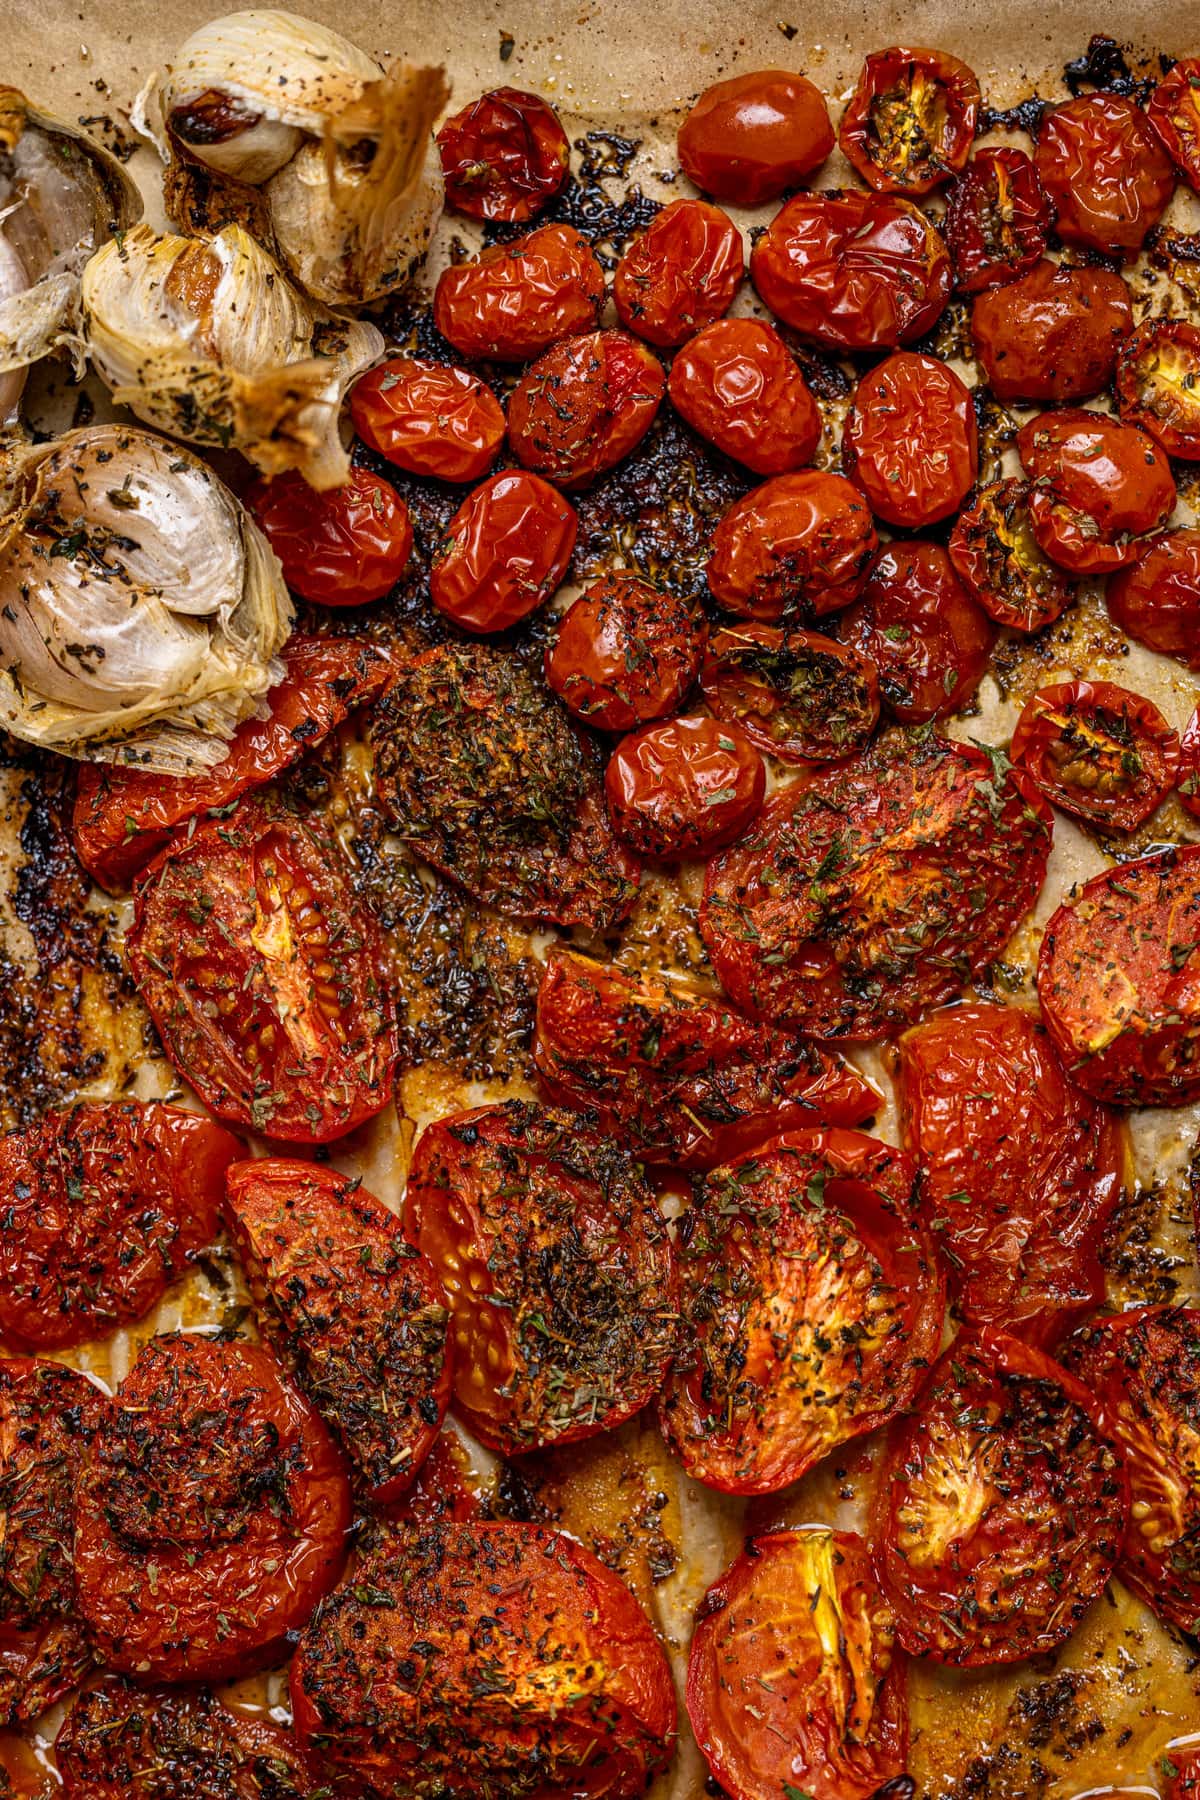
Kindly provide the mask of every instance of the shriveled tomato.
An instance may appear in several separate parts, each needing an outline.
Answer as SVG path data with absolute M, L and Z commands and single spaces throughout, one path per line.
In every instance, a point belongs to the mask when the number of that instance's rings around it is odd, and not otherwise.
M 908 1731 L 904 1657 L 895 1647 L 895 1621 L 874 1577 L 869 1547 L 854 1534 L 813 1526 L 750 1538 L 742 1555 L 708 1591 L 698 1607 L 688 1666 L 686 1702 L 693 1733 L 715 1780 L 733 1800 L 778 1800 L 800 1794 L 815 1800 L 875 1800 L 889 1793 L 906 1768 Z
M 852 351 L 891 348 L 919 337 L 933 326 L 947 303 L 953 280 L 949 254 L 935 227 L 907 200 L 853 190 L 798 194 L 784 206 L 754 246 L 750 265 L 752 280 L 764 303 L 781 319 L 809 339 L 835 349 Z
M 1193 712 L 1180 738 L 1179 777 L 1177 787 L 1180 802 L 1189 813 L 1200 818 L 1200 707 Z M 1200 1209 L 1197 1216 L 1200 1221 Z
M 434 320 L 438 330 L 463 356 L 522 362 L 533 359 L 561 338 L 595 329 L 605 294 L 603 271 L 589 245 L 573 227 L 555 224 L 543 226 L 510 244 L 496 244 L 471 261 L 450 266 L 440 275 L 434 295 Z
M 630 912 L 641 865 L 614 838 L 604 805 L 600 750 L 526 666 L 482 644 L 445 644 L 408 663 L 371 720 L 379 798 L 392 827 L 421 856 L 469 892 L 506 915 L 604 930 Z
M 457 211 L 469 217 L 522 223 L 533 217 L 562 186 L 569 164 L 569 142 L 558 116 L 549 103 L 536 94 L 505 86 L 485 93 L 445 121 L 436 134 L 448 202 Z
M 356 383 L 350 395 L 350 409 L 356 432 L 366 444 L 393 463 L 414 474 L 455 482 L 473 482 L 488 472 L 505 438 L 505 416 L 491 388 L 465 370 L 399 355 L 374 368 Z
M 166 1053 L 217 1117 L 288 1141 L 321 1142 L 338 1137 L 381 1110 L 391 1098 L 398 1046 L 394 1002 L 382 975 L 382 950 L 374 922 L 358 909 L 333 838 L 315 818 L 290 817 L 253 799 L 243 800 L 229 818 L 208 819 L 167 846 L 141 877 L 125 949 L 129 968 L 160 1033 Z
M 796 361 L 776 331 L 755 319 L 727 319 L 707 327 L 682 347 L 672 364 L 667 389 L 674 407 L 691 426 L 716 447 L 761 475 L 779 475 L 810 463 L 822 436 L 821 414 Z
M 740 287 L 744 271 L 742 236 L 732 220 L 719 208 L 697 199 L 681 199 L 668 204 L 630 244 L 617 265 L 612 291 L 618 316 L 627 329 L 660 348 L 678 346 L 726 313 Z
M 957 288 L 972 295 L 999 283 L 1011 281 L 1036 265 L 1046 248 L 1053 214 L 1031 159 L 1020 150 L 1004 147 L 979 150 L 946 191 L 946 210 L 942 229 L 954 266 Z
M 851 763 L 816 770 L 772 797 L 753 830 L 708 866 L 698 924 L 717 975 L 735 1002 L 756 1014 L 817 1036 L 870 1041 L 893 1031 L 928 1007 L 953 996 L 998 953 L 1041 889 L 1051 840 L 1052 816 L 1028 778 L 990 762 L 982 752 L 926 734 L 895 731 L 878 739 Z
M 929 525 L 956 511 L 978 476 L 978 432 L 972 395 L 952 369 L 935 358 L 911 352 L 899 352 L 885 359 L 861 379 L 846 421 L 843 443 L 843 467 L 866 494 L 875 515 L 894 525 L 912 529 Z
M 981 95 L 975 72 L 956 57 L 939 51 L 895 47 L 868 55 L 838 129 L 838 142 L 845 156 L 870 187 L 878 191 L 918 197 L 928 193 L 965 165 L 976 131 Z
M 824 96 L 812 82 L 796 72 L 775 69 L 744 74 L 713 84 L 696 100 L 678 133 L 678 152 L 682 171 L 703 191 L 740 205 L 752 206 L 777 197 L 808 178 L 826 161 L 834 146 L 834 134 Z
M 303 598 L 329 606 L 356 606 L 381 598 L 396 584 L 408 563 L 413 548 L 413 529 L 406 505 L 391 485 L 365 468 L 354 468 L 346 485 L 318 494 L 294 470 L 269 480 L 255 481 L 244 498 L 281 564 L 287 585 Z
M 891 715 L 905 723 L 919 723 L 959 710 L 976 690 L 987 669 L 996 634 L 991 621 L 957 577 L 946 551 L 938 544 L 919 540 L 888 544 L 875 556 L 860 598 L 839 617 L 839 637 L 854 647 L 876 667 L 880 693 Z
M 170 1682 L 227 1678 L 283 1660 L 289 1641 L 338 1578 L 350 1516 L 350 1493 L 342 1459 L 314 1409 L 261 1349 L 239 1341 L 175 1335 L 154 1337 L 144 1346 L 102 1419 L 87 1453 L 76 1499 L 75 1559 L 79 1604 L 104 1658 L 113 1669 Z
M 1200 58 L 1186 58 L 1176 61 L 1149 98 L 1146 110 L 1147 117 L 1175 163 L 1195 189 L 1200 188 Z
M 1136 560 L 1139 550 L 1137 539 L 1161 526 L 1174 507 L 1177 492 L 1167 459 L 1151 437 L 1136 427 L 1087 409 L 1070 408 L 1039 415 L 1022 427 L 1016 441 L 1023 465 L 1030 478 L 1029 513 L 1035 539 L 1055 564 L 1077 574 L 1105 572 Z
M 488 1793 L 537 1800 L 568 1794 L 587 1800 L 635 1800 L 674 1751 L 676 1703 L 669 1667 L 647 1618 L 623 1582 L 576 1541 L 535 1524 L 438 1522 L 420 1533 L 385 1533 L 305 1633 L 290 1673 L 296 1732 L 334 1769 L 367 1780 L 375 1792 L 399 1794 L 423 1786 L 457 1800 L 475 1800 Z
M 561 617 L 555 641 L 545 651 L 544 668 L 548 684 L 575 716 L 592 726 L 622 732 L 677 709 L 696 680 L 707 638 L 703 618 L 692 601 L 653 587 L 635 575 L 614 570 L 597 578 Z
M 1133 328 L 1130 292 L 1122 277 L 1106 269 L 1070 267 L 1042 259 L 1017 279 L 978 294 L 972 306 L 971 327 L 976 354 L 993 394 L 1000 400 L 1049 401 L 1079 400 L 1098 393 L 1112 381 L 1119 347 Z
M 573 508 L 546 480 L 521 470 L 507 470 L 492 476 L 473 490 L 449 522 L 434 559 L 428 586 L 436 608 L 464 629 L 480 634 L 507 630 L 545 602 L 563 581 L 575 544 L 578 522 Z
M 270 1158 L 236 1164 L 227 1177 L 227 1215 L 250 1278 L 260 1327 L 341 1444 L 371 1503 L 389 1502 L 409 1485 L 436 1438 L 449 1401 L 448 1316 L 445 1295 L 430 1261 L 406 1242 L 396 1215 L 356 1182 L 315 1164 Z
M 1037 138 L 1034 162 L 1043 188 L 1055 208 L 1055 228 L 1063 242 L 1130 259 L 1135 258 L 1149 230 L 1159 221 L 1173 192 L 1176 178 L 1173 165 L 1141 107 L 1130 97 L 1098 90 L 1054 108 L 1042 121 Z
M 1012 760 L 1026 768 L 1046 797 L 1066 812 L 1113 829 L 1131 831 L 1146 820 L 1174 787 L 1178 770 L 1180 739 L 1156 706 L 1142 696 L 1110 682 L 1082 680 L 1040 688 L 1026 702 L 1012 737 Z
M 609 761 L 605 775 L 605 797 L 611 823 L 619 838 L 638 854 L 665 859 L 703 857 L 740 836 L 760 810 L 765 792 L 765 764 L 747 736 L 736 726 L 702 716 L 685 716 L 645 727 L 621 740 Z
M 509 398 L 508 425 L 511 446 L 520 463 L 568 489 L 585 486 L 627 456 L 644 437 L 658 412 L 667 382 L 662 366 L 646 346 L 625 332 L 608 330 L 570 338 L 553 346 L 528 369 Z
M 1121 1191 L 1126 1162 L 1118 1118 L 1073 1085 L 1037 1019 L 1015 1007 L 970 1003 L 936 1012 L 901 1035 L 898 1071 L 903 1143 L 923 1169 L 923 1203 L 948 1266 L 957 1311 L 971 1325 L 996 1325 L 1049 1345 L 1083 1312 L 1102 1304 L 1106 1288 L 1099 1250 Z
M 980 491 L 974 503 L 959 514 L 949 538 L 948 553 L 952 567 L 974 600 L 997 623 L 1024 632 L 1034 632 L 1057 619 L 1074 598 L 1075 584 L 1047 557 L 1034 534 L 1029 508 L 1031 483 L 1013 479 L 994 482 Z
M 1128 423 L 1141 427 L 1170 455 L 1189 461 L 1200 461 L 1200 328 L 1184 319 L 1154 319 L 1141 323 L 1123 345 L 1117 364 L 1116 391 L 1121 417 Z
M 752 742 L 787 763 L 837 761 L 852 754 L 869 738 L 879 718 L 879 687 L 875 668 L 863 655 L 819 634 L 765 625 L 748 624 L 721 628 L 713 635 L 701 676 L 702 692 L 718 719 L 739 725 Z
M 1135 560 L 1108 581 L 1105 598 L 1111 618 L 1129 636 L 1155 650 L 1183 661 L 1189 668 L 1200 669 L 1200 529 L 1192 527 L 1168 531 L 1144 541 Z
M 794 608 L 821 616 L 849 604 L 860 591 L 877 540 L 871 515 L 859 489 L 839 474 L 806 470 L 765 481 L 726 511 L 714 532 L 706 574 L 711 593 L 724 607 L 743 616 L 772 622 Z
M 1159 1770 L 1166 1780 L 1164 1800 L 1200 1800 L 1200 1747 L 1190 1735 L 1186 1743 L 1171 1743 L 1159 1761 Z

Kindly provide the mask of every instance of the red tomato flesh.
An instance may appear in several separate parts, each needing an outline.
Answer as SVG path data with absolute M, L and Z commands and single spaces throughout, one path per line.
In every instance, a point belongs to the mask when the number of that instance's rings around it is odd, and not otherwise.
M 608 330 L 570 338 L 554 345 L 527 370 L 509 396 L 508 427 L 512 450 L 522 465 L 568 489 L 586 486 L 633 451 L 654 422 L 667 382 L 662 366 L 646 346 L 624 332 Z
M 1148 819 L 1176 783 L 1180 748 L 1178 735 L 1155 706 L 1139 695 L 1110 682 L 1075 681 L 1036 690 L 1024 706 L 1011 743 L 1011 758 L 1027 770 L 1048 800 L 1068 813 L 1111 829 L 1131 831 Z
M 812 470 L 777 477 L 754 489 L 725 513 L 713 534 L 706 574 L 710 590 L 721 606 L 742 616 L 772 623 L 792 608 L 821 616 L 849 604 L 859 593 L 877 540 L 871 515 L 859 489 L 841 475 Z
M 1088 409 L 1069 408 L 1037 416 L 1021 428 L 1016 443 L 1031 484 L 1028 506 L 1034 536 L 1046 555 L 1058 565 L 1076 574 L 1104 572 L 1136 560 L 1139 548 L 1137 539 L 1163 524 L 1175 505 L 1176 489 L 1166 456 L 1144 431 Z
M 1031 483 L 1012 479 L 992 483 L 980 491 L 973 505 L 960 513 L 950 535 L 948 553 L 955 572 L 982 610 L 995 622 L 1021 632 L 1034 632 L 1058 618 L 1074 598 L 1075 586 L 1047 556 L 1035 536 L 1030 510 Z
M 839 146 L 859 175 L 876 191 L 919 197 L 928 193 L 965 165 L 975 135 L 981 98 L 975 73 L 958 58 L 939 51 L 895 47 L 868 55 L 838 129 Z
M 543 654 L 546 682 L 575 716 L 588 725 L 609 731 L 626 731 L 678 709 L 697 677 L 707 635 L 702 616 L 691 601 L 653 587 L 635 575 L 617 570 L 597 578 L 560 618 L 556 639 Z
M 472 261 L 450 266 L 440 275 L 434 295 L 434 324 L 453 347 L 466 357 L 521 362 L 532 360 L 560 339 L 596 328 L 605 292 L 603 270 L 587 242 L 569 225 L 545 225 L 511 244 L 496 244 Z
M 1120 276 L 1105 269 L 1068 267 L 1043 259 L 1016 280 L 991 288 L 975 297 L 971 326 L 976 354 L 992 392 L 999 401 L 1058 402 L 1088 398 L 1111 384 L 1120 345 L 1133 328 L 1130 290 Z
M 1132 638 L 1165 655 L 1173 656 L 1195 670 L 1200 670 L 1200 529 L 1190 527 L 1167 531 L 1140 544 L 1136 559 L 1110 579 L 1106 589 L 1106 604 L 1112 620 Z
M 958 290 L 969 295 L 1016 278 L 1035 266 L 1045 251 L 1053 215 L 1031 159 L 1019 150 L 1005 147 L 981 149 L 947 190 L 943 231 L 953 262 Z
M 1159 221 L 1175 188 L 1175 170 L 1146 114 L 1133 98 L 1112 93 L 1095 91 L 1054 108 L 1043 120 L 1036 139 L 1035 164 L 1040 181 L 1055 210 L 1055 230 L 1063 242 L 1132 260 L 1138 253 L 1148 232 Z
M 1200 328 L 1186 320 L 1144 320 L 1124 343 L 1117 363 L 1116 392 L 1122 419 L 1145 430 L 1170 455 L 1188 461 L 1200 461 Z
M 864 491 L 876 517 L 908 529 L 929 525 L 955 512 L 978 477 L 978 433 L 972 395 L 951 368 L 932 357 L 899 351 L 874 367 L 860 382 L 844 428 L 843 461 L 847 473 Z
M 546 480 L 521 470 L 507 470 L 492 476 L 473 490 L 449 522 L 430 574 L 429 589 L 435 608 L 463 629 L 480 634 L 505 631 L 542 605 L 555 592 L 565 576 L 575 544 L 578 522 L 573 508 Z
M 756 746 L 786 763 L 839 761 L 854 754 L 870 736 L 879 718 L 879 687 L 874 665 L 858 652 L 820 634 L 765 625 L 747 624 L 722 628 L 713 634 L 700 680 L 704 697 L 718 719 L 738 725 Z

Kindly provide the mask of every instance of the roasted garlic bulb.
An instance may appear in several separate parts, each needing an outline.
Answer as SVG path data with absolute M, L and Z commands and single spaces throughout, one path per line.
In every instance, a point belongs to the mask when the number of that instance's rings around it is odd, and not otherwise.
M 280 259 L 307 292 L 329 305 L 359 305 L 404 286 L 424 255 L 444 202 L 440 163 L 430 132 L 449 95 L 443 71 L 396 61 L 387 70 L 333 30 L 285 11 L 266 9 L 233 13 L 200 27 L 141 95 L 134 116 L 165 154 L 202 167 L 243 193 L 227 196 L 226 219 L 249 217 L 244 188 L 262 189 L 257 216 L 265 221 Z M 197 224 L 194 210 L 173 220 L 186 230 Z
M 177 774 L 220 761 L 236 725 L 253 712 L 280 669 L 272 660 L 288 636 L 293 610 L 277 561 L 252 521 L 222 482 L 192 453 L 153 434 L 115 424 L 70 432 L 55 442 L 13 451 L 7 468 L 0 536 L 0 725 L 24 740 L 73 757 Z

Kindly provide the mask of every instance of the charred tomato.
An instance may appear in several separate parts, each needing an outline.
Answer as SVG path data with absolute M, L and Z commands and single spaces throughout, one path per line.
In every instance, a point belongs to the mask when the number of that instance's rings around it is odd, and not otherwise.
M 866 494 L 873 514 L 893 525 L 908 528 L 927 526 L 956 511 L 978 476 L 978 432 L 972 395 L 952 369 L 935 358 L 903 350 L 885 359 L 861 379 L 845 425 L 842 466 Z
M 821 414 L 798 365 L 776 330 L 756 320 L 738 318 L 721 321 L 704 329 L 682 347 L 672 363 L 667 390 L 675 409 L 705 440 L 761 475 L 781 475 L 810 463 L 822 436 Z
M 847 159 L 868 185 L 878 191 L 919 197 L 931 191 L 964 166 L 975 136 L 981 97 L 978 82 L 971 68 L 954 56 L 939 51 L 896 47 L 868 55 L 838 128 L 838 142 Z
M 893 717 L 905 723 L 920 723 L 960 710 L 973 695 L 987 669 L 996 634 L 991 621 L 959 579 L 946 551 L 938 544 L 919 540 L 894 542 L 881 549 L 872 563 L 860 598 L 838 618 L 839 637 L 875 665 L 881 697 Z
M 1037 690 L 1025 704 L 1014 732 L 1010 754 L 1032 777 L 1046 798 L 1066 812 L 1111 829 L 1131 831 L 1148 819 L 1175 785 L 1179 761 L 1179 738 L 1157 707 L 1140 695 L 1106 681 L 1073 681 Z
M 1159 319 L 1143 321 L 1126 341 L 1117 360 L 1116 392 L 1122 419 L 1145 430 L 1169 455 L 1188 461 L 1200 461 L 1200 328 L 1186 320 Z
M 661 364 L 645 345 L 623 331 L 607 330 L 566 339 L 554 345 L 527 370 L 510 395 L 508 413 L 509 442 L 520 464 L 568 489 L 586 486 L 629 454 L 642 440 L 657 414 L 667 382 Z
M 1056 233 L 1066 243 L 1132 260 L 1138 253 L 1147 234 L 1162 216 L 1176 184 L 1174 167 L 1143 110 L 1133 98 L 1097 90 L 1055 108 L 1041 121 L 1034 162 L 1042 185 L 1054 207 Z
M 540 96 L 508 86 L 488 91 L 445 121 L 436 134 L 447 198 L 453 209 L 472 218 L 524 223 L 533 217 L 562 186 L 569 164 L 569 142 L 555 110 Z
M 456 350 L 467 357 L 522 362 L 535 358 L 561 338 L 595 329 L 605 292 L 603 271 L 589 245 L 572 226 L 555 224 L 543 226 L 511 244 L 496 244 L 472 261 L 447 267 L 438 280 L 434 300 L 434 320 L 438 330 Z
M 765 764 L 749 738 L 736 726 L 704 716 L 685 716 L 646 726 L 622 739 L 610 758 L 605 774 L 605 797 L 610 820 L 618 837 L 639 855 L 665 859 L 703 857 L 740 836 L 762 807 L 766 777 Z
M 622 256 L 614 275 L 613 294 L 618 316 L 626 329 L 662 349 L 677 346 L 727 313 L 740 286 L 744 270 L 742 236 L 732 220 L 719 208 L 697 199 L 682 199 L 669 203 L 632 242 Z
M 575 544 L 578 521 L 572 506 L 546 480 L 522 470 L 507 470 L 490 477 L 472 491 L 449 522 L 435 555 L 429 582 L 430 597 L 440 612 L 464 629 L 481 635 L 506 630 L 543 604 L 553 594 L 565 576 Z
M 1111 619 L 1128 635 L 1152 649 L 1183 661 L 1189 668 L 1200 669 L 1200 529 L 1189 527 L 1163 532 L 1141 545 L 1136 559 L 1108 582 L 1105 599 Z
M 1058 618 L 1072 600 L 1076 587 L 1046 555 L 1034 534 L 1029 505 L 1031 484 L 1010 478 L 983 487 L 972 505 L 960 513 L 951 532 L 947 553 L 954 570 L 974 600 L 994 622 L 1024 632 L 1034 632 Z
M 972 308 L 971 327 L 976 354 L 992 392 L 1000 401 L 1067 401 L 1092 397 L 1112 382 L 1119 347 L 1133 328 L 1130 290 L 1122 278 L 1106 269 L 1060 265 L 1043 259 L 1017 279 L 978 294 Z
M 561 617 L 554 642 L 545 650 L 544 667 L 547 683 L 576 717 L 589 725 L 609 731 L 626 731 L 677 709 L 694 683 L 703 655 L 706 633 L 703 618 L 691 601 L 653 587 L 633 574 L 615 570 L 596 579 Z
M 1147 117 L 1175 163 L 1193 187 L 1200 190 L 1200 101 L 1197 96 L 1200 88 L 1200 59 L 1186 58 L 1176 62 L 1155 89 L 1147 104 Z
M 824 96 L 813 83 L 794 71 L 768 70 L 746 73 L 712 85 L 696 100 L 678 133 L 678 153 L 682 170 L 697 187 L 721 200 L 754 207 L 803 182 L 823 164 L 833 150 L 835 138 Z
M 401 578 L 413 548 L 413 529 L 406 504 L 388 482 L 364 468 L 354 468 L 346 485 L 317 494 L 295 470 L 270 480 L 257 480 L 246 493 L 245 500 L 281 564 L 287 585 L 304 598 L 328 606 L 357 606 L 383 597 Z
M 951 254 L 958 290 L 969 295 L 1018 277 L 1037 265 L 1048 242 L 1052 213 L 1032 160 L 1020 150 L 1009 148 L 981 149 L 947 189 L 943 234 Z
M 745 617 L 771 622 L 793 608 L 821 616 L 849 604 L 858 594 L 877 541 L 871 514 L 859 489 L 841 475 L 807 470 L 767 480 L 729 508 L 714 531 L 706 573 L 710 591 L 722 606 Z
M 1195 817 L 1200 817 L 1200 708 L 1196 708 L 1180 736 L 1180 772 L 1177 788 L 1180 801 L 1184 808 Z M 1200 1209 L 1197 1216 L 1200 1221 Z
M 1087 409 L 1070 408 L 1039 415 L 1021 428 L 1016 443 L 1031 484 L 1028 504 L 1033 533 L 1044 552 L 1057 564 L 1076 574 L 1106 572 L 1136 560 L 1139 548 L 1137 540 L 1163 524 L 1175 505 L 1176 489 L 1168 461 L 1153 439 L 1136 427 Z
M 721 628 L 713 634 L 701 676 L 701 688 L 716 718 L 739 726 L 755 745 L 783 761 L 793 763 L 837 761 L 853 754 L 870 736 L 879 718 L 879 688 L 875 666 L 857 651 L 820 634 L 765 625 L 748 624 Z
M 350 411 L 358 437 L 387 460 L 413 474 L 454 482 L 472 482 L 484 476 L 493 464 L 506 434 L 505 416 L 494 394 L 483 382 L 463 369 L 395 356 L 360 378 L 350 394 Z

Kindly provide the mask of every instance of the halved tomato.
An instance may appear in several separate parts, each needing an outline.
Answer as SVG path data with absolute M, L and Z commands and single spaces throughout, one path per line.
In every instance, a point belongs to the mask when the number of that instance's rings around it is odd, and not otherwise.
M 1168 454 L 1189 461 L 1200 461 L 1200 327 L 1188 321 L 1175 319 L 1153 319 L 1142 322 L 1125 342 L 1118 358 L 1116 387 L 1121 418 L 1149 433 Z
M 1031 483 L 1008 478 L 981 489 L 973 504 L 958 515 L 949 538 L 948 554 L 956 572 L 983 610 L 997 623 L 1024 632 L 1034 632 L 1058 618 L 1072 600 L 1077 586 L 1048 558 L 1035 537 L 1029 507 Z
M 754 489 L 725 513 L 713 534 L 706 574 L 711 593 L 723 607 L 742 616 L 770 622 L 791 611 L 823 615 L 848 605 L 860 591 L 877 539 L 871 514 L 861 491 L 840 474 L 806 470 L 773 478 Z
M 1138 428 L 1089 409 L 1068 408 L 1039 415 L 1021 428 L 1016 443 L 1031 486 L 1028 504 L 1034 537 L 1049 558 L 1073 574 L 1102 573 L 1137 560 L 1140 539 L 1163 524 L 1175 505 L 1176 489 L 1167 458 L 1154 440 Z
M 813 632 L 750 623 L 720 628 L 710 639 L 708 657 L 701 671 L 701 687 L 710 708 L 719 719 L 738 725 L 752 742 L 786 763 L 839 761 L 851 755 L 869 738 L 879 718 L 879 685 L 874 665 L 856 650 Z
M 1048 240 L 1053 215 L 1031 159 L 1017 148 L 987 148 L 979 151 L 947 189 L 943 231 L 954 265 L 958 290 L 972 294 L 1019 277 L 1040 261 Z
M 954 56 L 934 50 L 895 47 L 868 55 L 838 128 L 838 140 L 843 153 L 869 186 L 881 192 L 923 196 L 965 165 L 975 134 L 981 100 L 978 82 L 971 68 Z
M 1148 819 L 1176 783 L 1180 746 L 1178 735 L 1151 701 L 1122 687 L 1106 681 L 1075 681 L 1038 689 L 1025 704 L 1013 734 L 1010 752 L 1014 762 L 1026 768 L 1047 799 L 1068 813 L 1112 829 L 1131 831 Z
M 1146 108 L 1148 118 L 1176 164 L 1194 188 L 1200 189 L 1200 58 L 1183 58 L 1175 62 L 1151 95 Z
M 1116 574 L 1107 584 L 1105 598 L 1110 617 L 1125 633 L 1152 649 L 1177 658 L 1194 670 L 1200 670 L 1200 528 L 1186 527 L 1169 530 L 1142 543 L 1136 560 Z
M 465 1446 L 453 1427 L 448 1424 L 443 1427 L 411 1484 L 400 1497 L 384 1506 L 380 1515 L 392 1522 L 424 1528 L 435 1521 L 464 1522 L 481 1516 L 484 1484 L 474 1472 Z
M 992 287 L 977 296 L 972 307 L 971 326 L 976 354 L 991 390 L 999 401 L 1063 401 L 1083 399 L 1100 392 L 1112 379 L 1120 345 L 1133 328 L 1131 293 L 1122 277 L 1104 268 L 1068 266 L 1044 258 L 1016 280 Z
M 996 634 L 991 620 L 960 579 L 941 544 L 920 540 L 890 542 L 875 556 L 859 599 L 838 618 L 840 639 L 852 645 L 876 667 L 881 696 L 892 716 L 903 723 L 920 723 L 960 710 L 975 692 L 987 669 Z
M 1177 785 L 1177 793 L 1184 808 L 1195 817 L 1200 817 L 1200 708 L 1196 708 L 1192 714 L 1180 738 L 1179 777 Z

